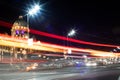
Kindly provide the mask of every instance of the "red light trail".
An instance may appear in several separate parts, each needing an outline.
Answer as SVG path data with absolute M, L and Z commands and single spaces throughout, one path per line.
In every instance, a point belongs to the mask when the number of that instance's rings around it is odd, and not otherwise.
M 62 40 L 66 40 L 77 43 L 82 44 L 92 45 L 95 46 L 99 46 L 112 47 L 119 47 L 116 45 L 112 45 L 106 44 L 102 44 L 90 42 L 79 40 L 74 39 L 70 38 L 67 39 L 66 37 L 56 35 L 47 33 L 45 32 L 39 31 L 32 29 L 30 29 L 30 32 L 34 34 L 40 35 L 48 37 L 50 37 Z
M 7 22 L 1 21 L 0 19 L 0 26 L 5 26 L 3 27 L 11 28 L 12 24 L 11 24 Z
M 40 35 L 44 36 L 58 39 L 62 40 L 66 40 L 76 43 L 89 45 L 98 46 L 110 47 L 114 47 L 112 48 L 116 47 L 115 48 L 120 46 L 116 45 L 102 44 L 98 43 L 90 42 L 79 40 L 74 39 L 70 38 L 67 39 L 67 38 L 63 36 L 59 36 L 54 34 L 50 34 L 45 32 L 39 31 L 32 29 L 30 29 L 30 33 L 38 35 Z M 10 28 L 11 28 L 12 24 L 2 21 L 0 21 L 0 26 L 4 26 Z
M 9 46 L 13 46 L 13 43 L 15 47 L 20 47 L 24 48 L 22 47 L 27 48 L 40 50 L 51 51 L 58 52 L 66 54 L 68 51 L 69 50 L 74 51 L 78 51 L 77 55 L 78 53 L 79 55 L 79 51 L 82 52 L 87 52 L 94 56 L 111 57 L 114 57 L 119 56 L 119 53 L 114 54 L 114 53 L 103 51 L 88 49 L 77 48 L 73 47 L 63 46 L 55 44 L 54 44 L 43 42 L 37 43 L 40 41 L 35 41 L 33 42 L 33 46 L 31 47 L 32 46 L 28 46 L 28 43 L 26 39 L 14 38 L 11 37 L 11 36 L 3 34 L 0 34 L 0 45 Z M 46 56 L 52 55 L 50 56 L 60 56 L 58 54 L 56 55 L 57 54 L 54 55 L 50 54 Z M 25 43 L 23 44 L 21 46 L 21 43 Z M 75 53 L 70 53 L 73 54 Z M 73 57 L 75 56 L 70 56 Z

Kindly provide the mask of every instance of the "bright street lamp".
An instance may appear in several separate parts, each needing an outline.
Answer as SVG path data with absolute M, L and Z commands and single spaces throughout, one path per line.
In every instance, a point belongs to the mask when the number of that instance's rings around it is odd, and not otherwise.
M 73 28 L 68 34 L 67 36 L 71 36 L 70 37 L 75 35 L 76 32 Z
M 42 8 L 38 5 L 34 5 L 33 7 L 32 5 L 32 8 L 28 10 L 28 12 L 26 16 L 27 16 L 27 26 L 29 30 L 28 33 L 28 45 L 31 46 L 33 45 L 33 40 L 34 39 L 30 38 L 29 32 L 30 34 L 29 23 L 29 17 L 35 15 L 37 12 L 38 14 L 38 11 Z
M 37 12 L 41 10 L 41 6 L 37 5 L 33 5 L 35 6 L 32 6 L 32 8 L 28 10 L 27 17 L 27 26 L 29 29 L 29 16 L 32 16 L 36 14 L 37 13 L 39 13 Z M 29 39 L 29 34 L 30 30 L 28 33 L 28 37 Z
M 73 28 L 67 35 L 67 46 L 69 46 L 68 43 L 68 37 L 71 37 L 75 35 L 76 32 Z M 71 49 L 68 49 L 67 54 L 71 54 L 72 53 Z
M 28 10 L 28 14 L 31 15 L 33 15 L 37 13 L 41 8 L 39 5 L 35 5 L 30 9 Z
M 75 35 L 76 32 L 73 28 L 67 35 L 67 47 L 68 45 L 68 37 L 71 37 Z

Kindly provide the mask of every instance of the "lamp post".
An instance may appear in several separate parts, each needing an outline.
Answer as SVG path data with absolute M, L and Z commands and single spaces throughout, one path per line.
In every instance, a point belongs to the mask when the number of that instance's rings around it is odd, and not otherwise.
M 40 6 L 36 4 L 32 6 L 31 7 L 30 9 L 29 7 L 26 15 L 27 17 L 27 26 L 29 30 L 28 33 L 28 46 L 32 46 L 33 44 L 33 40 L 34 39 L 30 38 L 30 33 L 29 24 L 30 16 L 34 16 L 35 15 L 41 10 L 41 6 Z M 23 54 L 25 55 L 25 58 L 27 58 L 27 54 Z M 28 51 L 29 53 L 29 50 Z
M 33 5 L 31 9 L 28 10 L 27 17 L 27 26 L 29 30 L 29 20 L 30 16 L 33 16 L 38 13 L 38 11 L 42 10 L 41 9 L 41 6 L 37 5 Z M 29 34 L 30 31 L 28 31 L 28 39 L 30 35 Z
M 69 37 L 71 37 L 75 35 L 76 31 L 73 29 L 70 31 L 69 32 L 67 35 L 67 48 L 69 46 L 68 41 Z M 67 52 L 67 54 L 71 54 L 72 53 L 71 49 L 68 49 Z M 66 57 L 66 56 L 65 55 L 65 57 Z
M 69 33 L 67 35 L 67 46 L 69 46 L 68 43 L 68 38 L 74 36 L 76 32 L 73 28 L 70 32 L 69 30 Z

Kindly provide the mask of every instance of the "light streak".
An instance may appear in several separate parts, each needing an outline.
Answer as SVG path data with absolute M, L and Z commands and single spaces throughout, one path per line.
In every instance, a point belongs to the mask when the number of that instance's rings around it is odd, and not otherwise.
M 0 45 L 7 46 L 12 46 L 17 47 L 30 49 L 41 50 L 49 51 L 54 52 L 59 52 L 63 54 L 65 50 L 66 52 L 69 48 L 70 49 L 73 51 L 87 52 L 91 55 L 95 56 L 108 57 L 113 57 L 120 56 L 120 53 L 114 53 L 103 51 L 98 50 L 86 49 L 81 48 L 69 47 L 59 45 L 55 44 L 54 44 L 43 42 L 38 43 L 38 41 L 33 41 L 33 45 L 31 46 L 29 46 L 26 39 L 12 38 L 12 37 L 7 35 L 7 36 L 3 34 L 0 34 Z M 48 54 L 46 55 L 56 56 L 60 56 L 56 54 L 58 53 L 55 54 L 57 55 Z M 75 52 L 71 53 L 74 54 L 74 53 Z M 80 58 L 80 56 L 77 57 Z M 71 57 L 73 56 L 68 56 Z M 75 57 L 74 55 L 73 57 Z
M 50 34 L 45 32 L 39 31 L 32 29 L 30 29 L 30 32 L 33 34 L 41 35 L 44 36 L 58 39 L 62 40 L 66 40 L 76 43 L 89 45 L 98 46 L 111 47 L 116 47 L 114 48 L 119 47 L 120 47 L 120 46 L 116 45 L 102 44 L 98 43 L 90 42 L 79 40 L 73 39 L 71 38 L 67 39 L 67 38 L 63 36 L 53 35 L 55 34 Z M 13 25 L 12 24 L 2 21 L 0 21 L 0 26 L 4 26 L 10 28 L 12 27 L 9 27 Z
M 66 37 L 56 35 L 47 33 L 45 32 L 39 31 L 32 29 L 30 29 L 30 32 L 35 34 L 44 36 L 49 37 L 50 37 L 62 40 L 66 40 L 77 43 L 82 44 L 92 45 L 96 46 L 100 46 L 111 47 L 115 47 L 115 48 L 120 46 L 116 45 L 112 45 L 106 44 L 102 44 L 90 42 L 79 40 L 74 39 L 70 38 L 67 39 Z
M 68 47 L 55 44 L 44 42 L 41 41 L 40 45 L 39 43 L 38 45 L 37 41 L 35 42 L 34 40 L 33 45 L 41 46 L 50 47 L 66 50 L 71 49 L 71 50 L 76 51 L 89 52 L 93 52 L 97 53 L 98 52 L 103 53 L 107 53 L 104 51 L 96 50 L 88 49 L 78 48 L 72 47 Z M 0 34 L 0 39 L 3 40 L 9 41 L 22 43 L 27 44 L 28 44 L 27 41 L 27 39 L 13 38 L 10 36 L 5 36 L 4 34 Z M 109 53 L 111 52 L 106 52 Z
M 5 26 L 3 27 L 11 28 L 12 24 L 8 23 L 9 22 L 1 21 L 0 19 L 0 26 Z

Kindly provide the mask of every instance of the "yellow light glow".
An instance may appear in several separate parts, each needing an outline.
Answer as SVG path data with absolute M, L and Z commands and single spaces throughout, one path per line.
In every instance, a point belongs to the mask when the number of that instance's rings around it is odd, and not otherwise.
M 13 47 L 24 48 L 37 50 L 41 50 L 55 52 L 59 52 L 64 53 L 65 50 L 66 52 L 69 48 L 71 51 L 89 52 L 91 55 L 98 56 L 104 56 L 102 57 L 107 56 L 111 57 L 114 56 L 120 56 L 120 53 L 118 53 L 114 54 L 109 52 L 97 50 L 87 49 L 78 48 L 72 47 L 61 46 L 59 45 L 51 44 L 39 41 L 33 41 L 33 45 L 31 46 L 28 45 L 28 39 L 16 38 L 14 38 L 10 36 L 2 34 L 0 34 L 0 45 L 5 46 L 11 46 L 11 47 L 15 46 Z

